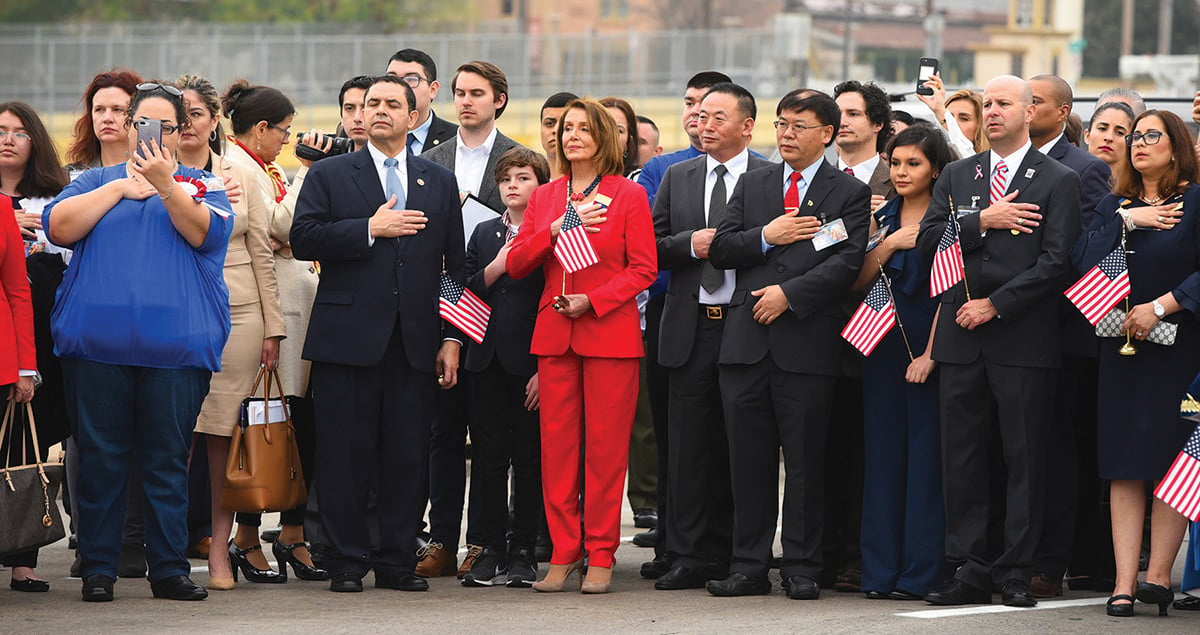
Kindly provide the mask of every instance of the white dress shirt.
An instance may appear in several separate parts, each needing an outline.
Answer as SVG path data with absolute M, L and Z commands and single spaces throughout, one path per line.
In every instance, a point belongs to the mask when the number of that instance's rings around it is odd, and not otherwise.
M 724 279 L 721 285 L 711 293 L 705 290 L 702 285 L 698 289 L 698 300 L 701 305 L 726 305 L 731 301 L 736 282 L 735 269 L 722 270 Z M 748 149 L 744 149 L 738 154 L 723 164 L 727 170 L 723 178 L 726 190 L 726 203 L 732 195 L 737 181 L 747 171 L 749 154 Z M 720 163 L 711 156 L 707 156 L 704 197 L 704 215 L 707 223 L 710 213 L 709 206 L 717 177 L 715 169 Z M 696 255 L 692 248 L 691 254 L 694 259 Z
M 400 181 L 406 188 L 408 187 L 407 170 L 407 150 L 402 150 L 396 157 L 389 157 L 376 147 L 373 142 L 368 141 L 367 147 L 381 184 L 381 188 L 386 198 L 387 188 L 387 172 L 389 168 L 384 165 L 384 161 L 389 158 L 395 158 L 399 164 L 395 167 L 399 174 Z M 375 242 L 375 238 L 368 233 L 369 240 L 368 245 L 373 246 Z
M 1065 133 L 1065 129 L 1052 139 L 1046 144 L 1037 148 L 1043 154 L 1048 156 L 1051 149 L 1058 143 L 1059 139 L 1063 137 Z
M 838 160 L 838 169 L 844 171 L 848 168 L 851 170 L 851 174 L 861 182 L 868 185 L 870 180 L 878 166 L 880 159 L 880 155 L 876 152 L 871 158 L 855 166 L 850 166 L 844 162 L 840 156 Z
M 423 123 L 409 133 L 415 137 L 415 141 L 412 145 L 412 153 L 419 156 L 425 148 L 428 135 L 434 115 L 432 109 L 429 115 Z
M 499 131 L 494 126 L 482 145 L 474 148 L 468 148 L 464 143 L 462 137 L 462 128 L 460 127 L 456 140 L 455 173 L 460 195 L 467 192 L 478 196 L 490 154 Z

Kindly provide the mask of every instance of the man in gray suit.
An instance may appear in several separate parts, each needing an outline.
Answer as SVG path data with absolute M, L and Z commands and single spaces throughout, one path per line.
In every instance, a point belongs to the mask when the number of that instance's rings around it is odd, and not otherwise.
M 450 83 L 459 125 L 453 142 L 447 141 L 429 149 L 420 156 L 454 172 L 461 200 L 471 194 L 499 215 L 507 208 L 493 176 L 499 157 L 518 144 L 498 131 L 494 124 L 507 106 L 508 86 L 505 74 L 494 63 L 475 61 L 460 65 Z M 467 553 L 461 566 L 456 569 L 457 555 L 466 485 L 465 449 L 468 419 L 466 390 L 461 382 L 457 388 L 440 392 L 430 442 L 429 515 L 430 540 L 417 567 L 417 574 L 428 577 L 456 574 L 461 579 L 482 551 L 481 542 L 472 530 L 469 514 L 467 526 Z
M 460 196 L 473 195 L 494 211 L 501 214 L 506 209 L 500 192 L 492 175 L 499 157 L 518 144 L 498 131 L 494 123 L 502 114 L 507 104 L 508 83 L 505 74 L 496 65 L 483 61 L 475 61 L 459 66 L 451 83 L 459 127 L 454 143 L 446 143 L 428 150 L 422 156 L 455 172 L 459 184 Z
M 705 155 L 677 163 L 667 170 L 657 192 L 653 213 L 660 267 L 671 272 L 659 341 L 659 361 L 670 372 L 668 417 L 671 517 L 666 534 L 666 549 L 677 556 L 672 568 L 656 580 L 656 589 L 669 590 L 703 587 L 707 580 L 726 577 L 733 535 L 728 445 L 718 382 L 718 357 L 726 312 L 735 287 L 735 271 L 715 269 L 706 257 L 716 226 L 740 176 L 748 170 L 771 165 L 768 161 L 751 155 L 748 150 L 756 115 L 755 101 L 749 90 L 732 83 L 717 83 L 702 98 L 699 112 L 700 148 Z

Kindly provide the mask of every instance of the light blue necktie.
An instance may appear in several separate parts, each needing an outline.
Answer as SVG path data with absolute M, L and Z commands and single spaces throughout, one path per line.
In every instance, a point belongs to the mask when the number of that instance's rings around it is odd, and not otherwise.
M 406 194 L 397 169 L 398 163 L 397 159 L 393 158 L 387 158 L 384 162 L 385 167 L 387 168 L 386 177 L 387 190 L 386 195 L 389 199 L 392 195 L 396 195 L 396 202 L 392 209 L 406 209 Z

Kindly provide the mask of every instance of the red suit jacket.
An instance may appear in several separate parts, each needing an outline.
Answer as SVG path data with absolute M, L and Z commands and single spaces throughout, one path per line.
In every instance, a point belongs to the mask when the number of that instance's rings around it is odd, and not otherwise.
M 33 370 L 37 369 L 31 296 L 25 263 L 24 243 L 16 222 L 12 202 L 9 197 L 0 195 L 0 296 L 0 386 L 17 382 L 19 369 Z
M 565 276 L 566 294 L 586 293 L 592 305 L 591 310 L 573 321 L 551 308 L 554 298 L 563 292 L 564 269 L 553 254 L 550 225 L 565 213 L 567 198 L 567 176 L 538 187 L 532 194 L 520 229 L 506 262 L 507 272 L 512 278 L 522 278 L 542 264 L 546 283 L 539 301 L 536 323 L 530 353 L 544 356 L 563 355 L 570 349 L 582 357 L 635 358 L 644 355 L 639 311 L 634 297 L 654 282 L 657 272 L 655 236 L 645 189 L 622 176 L 608 175 L 602 179 L 596 191 L 613 199 L 598 232 L 587 234 L 599 259 L 599 263 Z

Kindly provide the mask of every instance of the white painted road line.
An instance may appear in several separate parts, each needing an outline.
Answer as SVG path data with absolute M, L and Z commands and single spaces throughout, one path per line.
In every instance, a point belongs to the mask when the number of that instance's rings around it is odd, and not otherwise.
M 944 609 L 925 610 L 895 613 L 896 616 L 925 619 L 929 619 L 975 615 L 1036 610 L 1057 609 L 1084 606 L 1102 605 L 1109 601 L 1107 597 L 1051 601 L 1040 600 L 1036 607 L 1028 608 L 989 605 Z

